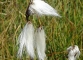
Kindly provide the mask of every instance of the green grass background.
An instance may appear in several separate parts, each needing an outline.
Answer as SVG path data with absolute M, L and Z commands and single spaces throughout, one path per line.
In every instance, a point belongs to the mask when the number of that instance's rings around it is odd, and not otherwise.
M 45 2 L 49 3 L 51 6 L 55 8 L 62 17 L 61 18 L 57 17 L 47 16 L 42 16 L 40 19 L 44 27 L 44 28 L 46 35 L 46 54 L 48 58 L 48 60 L 67 60 L 66 56 L 68 55 L 65 52 L 68 47 L 72 45 L 78 45 L 81 52 L 81 54 L 78 60 L 82 60 L 83 58 L 83 0 L 45 0 Z M 0 60 L 20 60 L 15 56 L 17 56 L 18 46 L 15 44 L 17 44 L 17 40 L 20 33 L 26 23 L 25 14 L 29 1 L 30 0 L 0 0 Z M 32 24 L 33 22 L 35 29 L 39 25 L 37 17 L 33 16 L 33 19 L 31 15 Z M 23 54 L 23 60 L 30 60 L 26 58 L 26 54 Z

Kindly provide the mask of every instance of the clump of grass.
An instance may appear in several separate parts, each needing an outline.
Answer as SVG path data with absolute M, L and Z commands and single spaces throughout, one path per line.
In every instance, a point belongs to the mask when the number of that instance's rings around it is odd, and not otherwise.
M 74 44 L 78 45 L 81 51 L 81 55 L 79 59 L 80 60 L 82 60 L 83 58 L 83 1 L 81 0 L 72 1 L 66 0 L 46 0 L 46 2 L 47 2 L 52 6 L 57 9 L 59 13 L 62 17 L 63 18 L 61 18 L 46 16 L 41 17 L 41 21 L 44 26 L 44 27 L 46 34 L 47 38 L 46 36 L 46 54 L 48 58 L 48 60 L 67 60 L 66 55 L 67 54 L 63 51 L 66 51 L 67 47 L 71 45 L 75 45 Z M 25 26 L 26 21 L 25 16 L 25 12 L 28 4 L 28 0 L 0 0 L 0 60 L 17 60 L 17 58 L 16 57 L 18 48 L 16 44 L 17 44 L 16 41 L 17 43 L 18 36 L 23 28 L 24 24 Z M 32 18 L 32 15 L 31 18 L 31 19 L 34 25 L 34 27 L 38 27 L 36 26 L 40 23 L 38 23 L 38 19 L 35 17 Z M 25 53 L 23 56 L 23 60 L 26 60 L 27 59 Z

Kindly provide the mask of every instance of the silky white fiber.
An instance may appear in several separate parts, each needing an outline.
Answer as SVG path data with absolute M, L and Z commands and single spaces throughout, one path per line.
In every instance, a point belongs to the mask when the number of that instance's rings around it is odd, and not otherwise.
M 34 39 L 33 40 L 34 34 L 34 28 L 31 22 L 28 22 L 23 29 L 20 35 L 18 40 L 19 42 L 19 48 L 18 53 L 18 57 L 21 57 L 23 52 L 24 47 L 25 47 L 27 52 L 30 56 L 30 57 L 34 58 L 34 54 L 35 56 L 34 51 L 34 47 L 33 43 Z
M 69 46 L 71 47 L 67 48 L 68 54 L 68 60 L 76 60 L 78 57 L 79 59 L 80 51 L 77 45 L 73 45 L 75 46 Z
M 35 43 L 37 52 L 39 59 L 40 60 L 44 60 L 46 56 L 45 52 L 46 48 L 45 35 L 45 33 L 43 27 L 42 26 L 38 28 L 35 33 Z
M 29 7 L 30 12 L 34 14 L 37 14 L 38 16 L 41 15 L 46 15 L 57 16 L 61 17 L 60 16 L 55 9 L 48 4 L 42 0 L 33 0 Z

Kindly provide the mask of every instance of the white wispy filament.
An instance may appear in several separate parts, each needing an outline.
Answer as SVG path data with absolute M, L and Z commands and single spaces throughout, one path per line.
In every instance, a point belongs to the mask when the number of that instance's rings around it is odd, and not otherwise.
M 34 50 L 33 43 L 34 39 L 33 41 L 34 33 L 34 28 L 31 22 L 29 21 L 25 26 L 22 31 L 20 35 L 18 40 L 19 42 L 19 48 L 18 53 L 18 57 L 21 57 L 23 52 L 24 47 L 25 47 L 27 52 L 30 56 L 32 58 L 34 58 Z
M 48 4 L 42 0 L 31 0 L 31 5 L 30 3 L 28 10 L 29 8 L 30 13 L 33 13 L 39 15 L 46 15 L 59 16 L 60 18 L 60 16 L 54 8 L 53 8 Z
M 39 27 L 36 32 L 35 35 L 35 39 L 37 52 L 39 59 L 40 60 L 44 60 L 46 56 L 45 51 L 46 47 L 45 38 L 45 33 L 43 27 Z
M 76 60 L 78 57 L 79 59 L 80 51 L 77 45 L 73 45 L 75 46 L 69 46 L 71 47 L 67 48 L 68 54 L 68 60 Z

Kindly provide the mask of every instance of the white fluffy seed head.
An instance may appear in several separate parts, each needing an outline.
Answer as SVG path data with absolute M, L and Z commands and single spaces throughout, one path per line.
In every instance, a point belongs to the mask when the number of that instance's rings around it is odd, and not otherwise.
M 35 39 L 37 52 L 39 59 L 40 60 L 44 60 L 46 56 L 45 52 L 46 48 L 45 37 L 45 33 L 43 27 L 40 27 L 36 30 L 35 35 Z
M 42 0 L 33 0 L 32 3 L 31 5 L 30 3 L 29 9 L 32 14 L 37 14 L 38 16 L 45 15 L 57 16 L 61 17 L 60 16 L 54 8 L 53 8 L 48 4 Z
M 73 45 L 75 46 L 69 46 L 71 47 L 67 48 L 68 54 L 68 60 L 76 60 L 78 57 L 79 59 L 80 51 L 77 45 Z
M 26 48 L 27 52 L 30 56 L 30 57 L 34 58 L 34 49 L 33 45 L 34 47 L 33 43 L 34 39 L 33 38 L 34 32 L 34 28 L 31 22 L 28 22 L 23 29 L 20 35 L 19 36 L 18 41 L 19 39 L 19 46 L 18 55 L 16 56 L 21 57 L 22 55 L 24 46 Z

